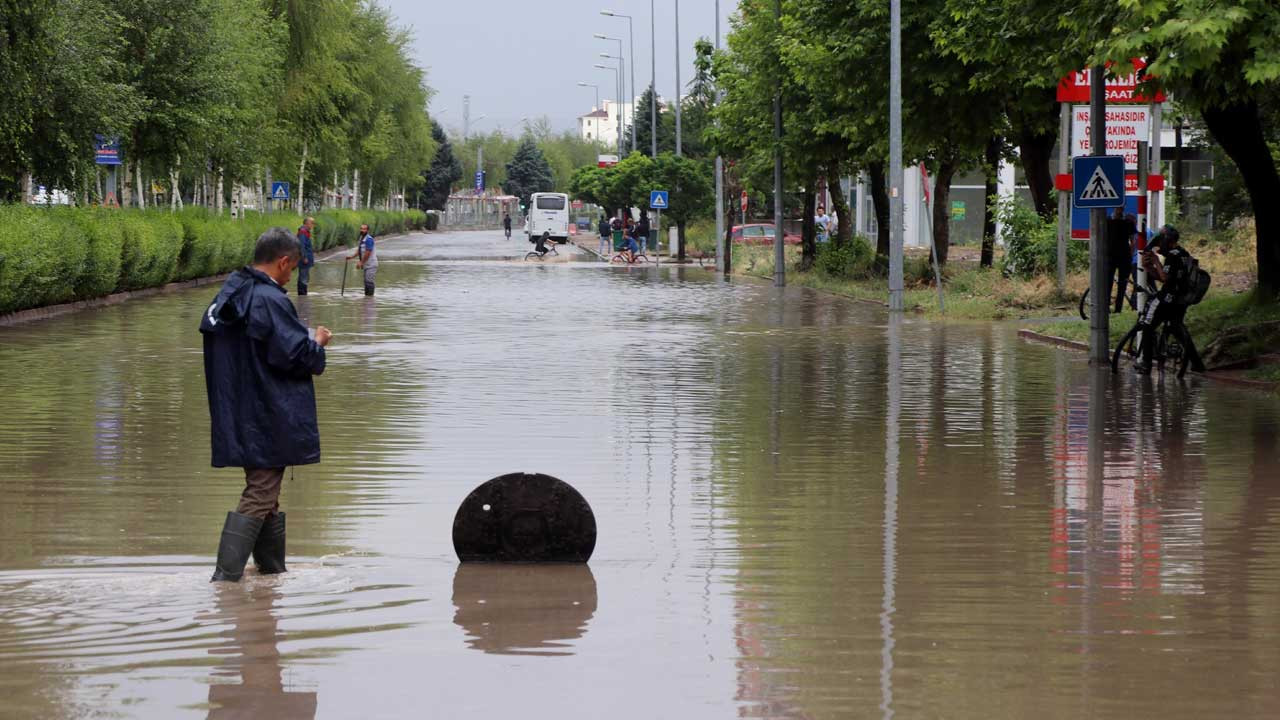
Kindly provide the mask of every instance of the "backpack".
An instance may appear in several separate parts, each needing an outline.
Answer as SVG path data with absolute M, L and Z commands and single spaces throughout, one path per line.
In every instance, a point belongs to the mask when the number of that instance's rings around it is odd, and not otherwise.
M 1177 304 L 1189 306 L 1197 304 L 1203 300 L 1211 284 L 1211 276 L 1207 271 L 1200 269 L 1198 260 L 1189 256 L 1185 263 L 1185 273 L 1183 281 L 1175 294 L 1175 300 Z

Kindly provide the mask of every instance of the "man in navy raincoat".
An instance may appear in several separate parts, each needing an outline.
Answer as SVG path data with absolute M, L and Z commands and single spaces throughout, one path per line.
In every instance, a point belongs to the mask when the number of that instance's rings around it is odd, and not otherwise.
M 285 288 L 301 258 L 300 242 L 285 228 L 273 228 L 258 238 L 252 265 L 236 271 L 227 279 L 202 319 L 205 372 L 211 419 L 213 467 L 243 467 L 247 483 L 236 510 L 228 513 L 221 537 L 213 580 L 239 581 L 251 553 L 260 574 L 285 572 L 285 514 L 279 511 L 278 499 L 286 467 L 320 462 L 320 450 L 313 376 L 322 374 L 326 365 L 325 347 L 333 336 L 325 327 L 317 327 L 314 340 L 301 322 Z

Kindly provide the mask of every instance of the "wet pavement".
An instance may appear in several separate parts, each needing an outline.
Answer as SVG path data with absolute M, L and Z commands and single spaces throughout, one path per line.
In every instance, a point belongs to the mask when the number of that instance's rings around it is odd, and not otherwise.
M 0 330 L 0 717 L 101 717 L 960 718 L 1278 717 L 1280 706 L 1280 399 L 1236 389 L 1095 374 L 1078 356 L 1017 340 L 1014 326 L 926 322 L 815 292 L 738 279 L 726 284 L 700 268 L 609 267 L 597 261 L 519 262 L 529 244 L 491 233 L 434 233 L 381 242 L 378 297 L 340 296 L 341 260 L 320 264 L 299 312 L 335 332 L 327 373 L 317 381 L 324 462 L 287 473 L 282 505 L 289 514 L 290 573 L 208 584 L 221 521 L 242 487 L 238 470 L 212 470 L 197 319 L 216 289 L 200 288 Z M 593 505 L 600 534 L 589 566 L 459 567 L 449 540 L 454 511 L 470 490 L 491 477 L 517 471 L 550 473 L 575 485 Z

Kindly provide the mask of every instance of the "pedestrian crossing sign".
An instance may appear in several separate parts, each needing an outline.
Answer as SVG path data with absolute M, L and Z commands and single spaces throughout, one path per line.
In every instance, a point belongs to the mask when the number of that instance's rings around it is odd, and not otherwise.
M 1080 156 L 1073 158 L 1073 205 L 1077 208 L 1107 208 L 1122 207 L 1124 203 L 1124 156 Z
M 290 184 L 287 182 L 272 182 L 271 199 L 276 200 L 290 200 Z
M 669 206 L 669 195 L 667 190 L 652 190 L 650 197 L 650 208 L 656 210 L 667 209 Z

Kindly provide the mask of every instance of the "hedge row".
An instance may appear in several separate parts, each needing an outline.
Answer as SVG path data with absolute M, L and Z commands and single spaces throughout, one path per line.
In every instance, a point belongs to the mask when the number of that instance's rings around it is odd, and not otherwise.
M 178 212 L 36 207 L 17 205 L 0 207 L 0 314 L 36 307 L 103 296 L 118 291 L 138 289 L 227 272 L 250 262 L 255 241 L 268 228 L 279 226 L 295 230 L 302 219 L 288 212 L 249 215 L 238 221 L 197 208 Z M 320 251 L 354 243 L 361 223 L 368 223 L 376 236 L 429 227 L 429 216 L 419 211 L 398 212 L 334 210 L 316 214 L 315 250 Z

